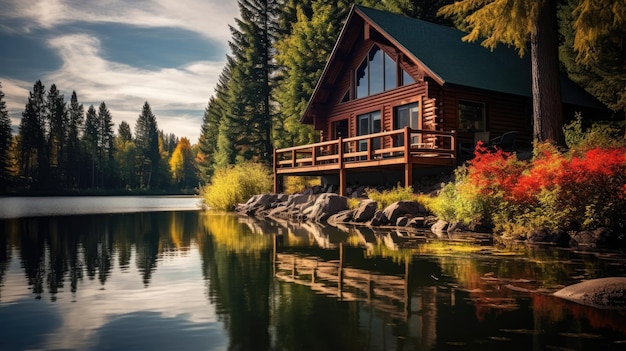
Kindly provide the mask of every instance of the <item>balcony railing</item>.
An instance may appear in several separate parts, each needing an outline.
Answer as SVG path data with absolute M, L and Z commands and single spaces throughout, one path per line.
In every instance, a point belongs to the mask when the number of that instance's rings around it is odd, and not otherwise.
M 406 127 L 402 129 L 348 138 L 343 138 L 311 144 L 274 150 L 274 166 L 277 173 L 287 173 L 304 172 L 315 170 L 364 167 L 388 164 L 405 164 L 412 163 L 435 164 L 454 164 L 456 157 L 456 131 L 419 130 Z

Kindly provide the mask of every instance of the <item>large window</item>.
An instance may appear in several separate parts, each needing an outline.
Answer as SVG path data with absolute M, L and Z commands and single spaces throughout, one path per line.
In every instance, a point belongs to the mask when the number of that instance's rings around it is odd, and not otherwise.
M 416 81 L 403 70 L 398 76 L 398 66 L 395 60 L 384 52 L 377 46 L 373 46 L 367 56 L 358 67 L 355 73 L 355 98 L 361 98 L 376 94 L 393 89 L 399 86 L 411 84 Z
M 381 115 L 380 111 L 375 111 L 377 112 L 373 112 L 357 116 L 357 132 L 359 136 L 364 135 L 372 134 L 381 132 Z M 359 142 L 359 150 L 363 151 L 367 149 L 367 141 L 365 140 Z M 380 140 L 374 139 L 373 145 L 374 149 L 380 148 Z
M 401 129 L 405 127 L 409 127 L 413 129 L 421 129 L 421 125 L 419 115 L 419 105 L 417 102 L 409 104 L 396 107 L 394 111 L 394 129 Z M 417 135 L 412 138 L 411 142 L 416 143 L 421 142 L 421 135 Z M 404 141 L 400 135 L 396 143 L 397 146 L 404 146 Z
M 372 95 L 397 87 L 396 78 L 396 64 L 394 60 L 385 53 L 377 46 L 373 46 L 368 55 L 357 69 L 356 74 L 356 88 L 355 90 L 356 98 L 360 98 Z
M 485 104 L 480 102 L 466 101 L 461 100 L 459 103 L 459 131 L 466 132 L 477 132 L 486 131 Z

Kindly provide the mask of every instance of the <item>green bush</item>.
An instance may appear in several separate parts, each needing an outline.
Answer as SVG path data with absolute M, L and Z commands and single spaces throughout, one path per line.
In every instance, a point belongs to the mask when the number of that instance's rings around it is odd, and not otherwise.
M 234 209 L 237 204 L 245 202 L 254 195 L 270 192 L 273 186 L 272 176 L 268 169 L 260 163 L 244 163 L 217 169 L 211 179 L 211 183 L 201 189 L 200 194 L 202 200 L 209 208 L 214 209 L 230 211 Z
M 366 189 L 366 193 L 368 197 L 372 200 L 376 201 L 379 209 L 384 209 L 388 206 L 395 202 L 400 201 L 417 201 L 417 199 L 413 192 L 412 186 L 406 187 L 397 186 L 395 188 L 381 192 L 375 189 Z
M 565 125 L 563 129 L 567 146 L 571 149 L 586 150 L 598 147 L 604 149 L 622 147 L 626 144 L 623 133 L 623 122 L 621 127 L 617 123 L 611 122 L 595 122 L 588 128 L 583 128 L 582 114 L 576 113 L 575 117 L 570 123 Z

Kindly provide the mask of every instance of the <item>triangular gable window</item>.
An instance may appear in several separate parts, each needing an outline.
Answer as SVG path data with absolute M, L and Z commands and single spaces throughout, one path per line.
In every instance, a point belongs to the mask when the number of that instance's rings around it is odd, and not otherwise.
M 341 101 L 341 103 L 347 102 L 351 99 L 350 98 L 349 90 L 347 90 L 344 95 Z
M 366 57 L 356 70 L 355 79 L 355 98 L 361 98 L 365 97 L 396 88 L 398 86 L 397 77 L 397 64 L 391 57 L 381 50 L 378 46 L 374 45 Z
M 402 70 L 402 81 L 401 85 L 403 86 L 415 83 L 415 80 L 404 70 Z

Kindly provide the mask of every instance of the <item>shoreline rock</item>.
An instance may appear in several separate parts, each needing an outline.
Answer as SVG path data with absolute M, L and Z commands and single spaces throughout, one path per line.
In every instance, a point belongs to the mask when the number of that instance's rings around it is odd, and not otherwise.
M 385 227 L 426 230 L 440 238 L 448 238 L 455 233 L 491 234 L 495 244 L 506 246 L 513 244 L 524 243 L 528 245 L 552 245 L 561 247 L 600 248 L 624 248 L 626 239 L 608 228 L 598 228 L 592 231 L 566 231 L 562 229 L 552 230 L 545 228 L 537 228 L 529 232 L 524 236 L 502 236 L 493 234 L 492 225 L 488 223 L 482 223 L 467 225 L 461 222 L 449 222 L 439 219 L 415 201 L 398 201 L 382 209 L 378 208 L 378 204 L 371 199 L 361 198 L 358 208 L 348 209 L 348 198 L 331 192 L 308 191 L 302 194 L 261 194 L 253 196 L 244 204 L 239 204 L 234 211 L 249 216 L 303 222 L 307 221 L 328 224 L 335 226 L 346 225 L 363 225 L 371 227 Z
M 626 277 L 608 277 L 604 278 L 594 279 L 568 286 L 554 293 L 554 296 L 585 305 L 597 308 L 606 309 L 611 309 L 626 310 Z

